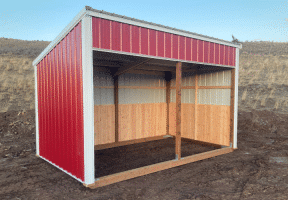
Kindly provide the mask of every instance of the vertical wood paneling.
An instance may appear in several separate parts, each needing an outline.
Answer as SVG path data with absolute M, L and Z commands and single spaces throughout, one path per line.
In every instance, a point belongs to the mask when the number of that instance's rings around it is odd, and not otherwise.
M 210 50 L 209 54 L 210 52 L 209 59 L 209 63 L 215 63 L 215 43 L 210 43 Z

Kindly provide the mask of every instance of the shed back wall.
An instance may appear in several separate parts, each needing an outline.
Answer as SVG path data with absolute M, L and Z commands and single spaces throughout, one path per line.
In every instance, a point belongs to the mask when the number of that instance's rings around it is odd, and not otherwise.
M 119 118 L 119 141 L 123 141 L 150 137 L 162 135 L 166 135 L 166 98 L 165 79 L 162 77 L 154 75 L 128 74 L 119 75 L 119 94 L 118 98 Z M 94 71 L 94 99 L 95 105 L 94 109 L 95 115 L 94 119 L 95 129 L 95 145 L 115 142 L 115 114 L 114 91 L 114 85 L 112 75 L 102 72 Z

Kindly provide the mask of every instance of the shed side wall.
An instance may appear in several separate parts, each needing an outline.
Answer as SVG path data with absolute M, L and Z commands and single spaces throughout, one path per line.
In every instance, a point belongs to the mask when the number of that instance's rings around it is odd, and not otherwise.
M 84 151 L 83 110 L 83 98 L 82 75 L 81 40 L 81 22 L 74 27 L 68 35 L 51 50 L 37 66 L 38 88 L 38 110 L 39 132 L 39 155 L 43 158 L 61 169 L 79 180 L 84 181 Z
M 216 49 L 214 43 L 177 35 L 160 31 L 123 23 L 95 17 L 92 17 L 92 27 L 93 47 L 103 49 L 131 53 L 140 54 L 148 56 L 157 56 L 167 58 L 199 62 L 213 64 L 218 64 L 230 66 L 235 66 L 235 51 L 235 47 L 228 46 L 220 44 L 216 44 Z

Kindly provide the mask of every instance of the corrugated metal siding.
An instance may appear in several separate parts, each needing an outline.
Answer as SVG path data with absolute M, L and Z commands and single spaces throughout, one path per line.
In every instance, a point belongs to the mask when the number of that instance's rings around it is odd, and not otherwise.
M 168 33 L 145 28 L 127 24 L 94 17 L 92 17 L 92 27 L 93 47 L 111 50 L 155 56 L 178 59 L 190 61 L 202 62 L 214 64 L 220 64 L 224 65 L 235 66 L 235 47 L 232 47 L 195 39 Z
M 197 104 L 220 105 L 230 105 L 231 93 L 231 89 L 198 89 L 197 96 Z M 227 70 L 225 71 L 215 72 L 211 73 L 199 74 L 198 77 L 198 86 L 231 86 L 231 70 Z M 195 103 L 195 89 L 181 89 L 181 103 Z M 195 86 L 195 73 L 183 73 L 182 80 L 182 87 L 189 86 Z M 176 102 L 176 89 L 171 89 L 170 102 Z M 171 87 L 175 87 L 176 85 L 174 76 L 171 81 Z
M 152 103 L 162 103 L 166 102 L 166 89 L 137 89 L 123 88 L 119 88 L 119 104 L 131 104 Z M 124 86 L 137 86 L 158 87 L 165 87 L 165 79 L 162 77 L 154 75 L 135 74 L 131 74 L 127 73 L 119 76 L 119 87 Z
M 74 28 L 37 66 L 38 88 L 38 107 L 39 129 L 39 154 L 43 157 L 81 180 L 84 180 L 84 142 L 83 119 L 83 101 L 81 47 L 81 22 Z
M 94 72 L 93 78 L 94 86 L 94 105 L 110 105 L 114 104 L 114 88 L 97 88 L 97 86 L 107 86 L 114 87 L 114 83 L 113 78 L 112 76 L 107 74 L 103 72 Z

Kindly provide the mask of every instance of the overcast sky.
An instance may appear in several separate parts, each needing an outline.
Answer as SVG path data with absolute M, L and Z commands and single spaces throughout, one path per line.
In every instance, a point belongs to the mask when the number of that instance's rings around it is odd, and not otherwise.
M 86 5 L 96 9 L 114 13 L 164 25 L 230 41 L 232 40 L 232 34 L 241 41 L 261 40 L 268 41 L 288 42 L 288 36 L 287 32 L 288 24 L 288 1 L 270 0 L 223 0 L 219 1 L 215 0 L 188 0 L 184 1 L 178 0 L 146 0 L 144 1 L 130 0 L 55 0 L 43 1 L 39 0 L 35 1 L 29 0 L 24 1 L 2 0 L 0 8 L 0 37 L 28 40 L 37 40 L 52 41 L 77 14 Z

